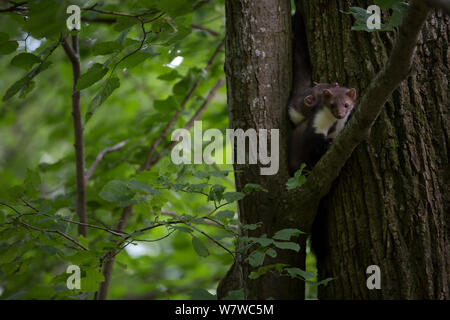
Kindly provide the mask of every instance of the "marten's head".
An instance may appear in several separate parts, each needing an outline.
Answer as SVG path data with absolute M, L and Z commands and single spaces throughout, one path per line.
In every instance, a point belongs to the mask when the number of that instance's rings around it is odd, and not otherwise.
M 323 103 L 325 107 L 329 108 L 334 117 L 338 119 L 342 119 L 346 117 L 351 112 L 354 107 L 356 100 L 356 90 L 353 88 L 350 89 L 341 87 L 334 87 L 336 88 L 324 89 L 322 95 Z
M 311 90 L 312 94 L 307 95 L 304 99 L 304 105 L 310 108 L 313 108 L 320 104 L 321 104 L 322 99 L 322 93 L 324 89 L 334 88 L 335 87 L 339 87 L 339 84 L 336 82 L 330 84 L 328 83 L 320 83 L 314 82 L 314 86 Z

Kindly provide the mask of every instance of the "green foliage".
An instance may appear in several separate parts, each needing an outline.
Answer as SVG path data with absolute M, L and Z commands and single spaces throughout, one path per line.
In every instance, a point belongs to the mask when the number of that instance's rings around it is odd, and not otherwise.
M 200 239 L 194 236 L 192 238 L 192 243 L 193 247 L 198 255 L 202 257 L 206 257 L 209 256 L 209 251 L 207 248 Z
M 97 63 L 91 66 L 91 67 L 85 74 L 81 75 L 78 81 L 76 89 L 78 90 L 82 90 L 93 85 L 95 83 L 102 79 L 107 73 L 109 69 L 105 67 L 101 64 Z
M 180 107 L 185 96 L 200 77 L 202 82 L 171 129 L 183 127 L 217 80 L 224 76 L 222 68 L 224 55 L 219 53 L 207 74 L 201 71 L 224 35 L 224 7 L 222 1 L 193 10 L 193 1 L 154 1 L 143 0 L 115 3 L 98 3 L 95 9 L 143 15 L 145 34 L 139 19 L 83 10 L 81 31 L 69 32 L 66 27 L 67 1 L 46 0 L 27 2 L 26 20 L 15 12 L 0 13 L 0 67 L 10 76 L 1 78 L 0 138 L 0 299 L 90 299 L 103 278 L 99 268 L 100 261 L 119 248 L 108 298 L 123 298 L 129 295 L 154 292 L 157 299 L 188 298 L 191 290 L 197 287 L 215 289 L 218 278 L 224 275 L 233 258 L 219 243 L 232 251 L 236 235 L 236 202 L 245 195 L 236 193 L 232 182 L 225 179 L 232 170 L 232 166 L 175 166 L 170 161 L 170 155 L 162 147 L 170 143 L 170 133 L 155 152 L 164 156 L 150 171 L 139 172 L 151 143 L 160 135 L 164 125 Z M 84 125 L 86 170 L 92 165 L 100 151 L 127 139 L 127 143 L 119 150 L 106 154 L 87 185 L 88 223 L 100 228 L 88 227 L 88 238 L 77 236 L 75 164 L 71 107 L 72 83 L 72 66 L 61 45 L 63 37 L 71 44 L 71 34 L 78 34 L 81 69 L 76 90 L 82 90 L 81 101 Z M 226 95 L 222 90 L 202 117 L 204 127 L 225 128 L 229 125 L 225 110 Z M 72 263 L 81 267 L 81 290 L 67 290 L 66 283 L 69 276 L 64 270 Z M 127 223 L 126 234 L 113 234 L 107 231 L 117 225 L 123 208 L 133 204 L 133 214 Z M 193 23 L 217 30 L 219 37 L 191 27 Z M 184 58 L 180 66 L 169 65 L 177 55 Z M 90 22 L 98 18 L 115 18 L 113 23 Z M 83 8 L 91 7 L 92 3 L 80 0 L 73 3 Z M 221 223 L 214 225 L 208 218 Z M 156 226 L 144 231 L 139 230 L 150 226 Z
M 295 172 L 294 177 L 289 178 L 286 184 L 286 188 L 289 190 L 291 190 L 299 187 L 305 183 L 306 181 L 306 177 L 303 172 L 306 166 L 305 164 L 302 164 L 300 168 Z
M 375 5 L 377 5 L 383 10 L 392 10 L 392 14 L 387 24 L 381 24 L 381 29 L 371 29 L 367 28 L 367 20 L 372 14 L 367 12 L 366 8 L 354 7 L 350 7 L 350 11 L 345 13 L 350 14 L 354 17 L 355 21 L 354 25 L 352 26 L 352 30 L 359 31 L 373 32 L 378 31 L 391 31 L 399 26 L 403 18 L 404 13 L 408 6 L 407 2 L 399 0 L 375 0 Z

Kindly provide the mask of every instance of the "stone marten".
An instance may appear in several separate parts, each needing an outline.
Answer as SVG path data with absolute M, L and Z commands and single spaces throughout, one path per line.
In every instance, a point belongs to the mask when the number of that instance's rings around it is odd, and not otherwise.
M 303 93 L 297 93 L 296 95 L 292 95 L 288 103 L 287 107 L 287 111 L 290 119 L 294 125 L 300 124 L 302 120 L 311 116 L 314 112 L 315 107 L 321 104 L 323 90 L 338 87 L 340 85 L 336 82 L 331 84 L 327 83 L 314 83 L 314 87 L 306 89 Z
M 327 150 L 329 145 L 332 141 L 340 132 L 343 128 L 354 106 L 356 99 L 356 90 L 353 88 L 350 89 L 342 87 L 334 87 L 323 90 L 321 97 L 311 116 L 302 120 L 292 133 L 290 144 L 289 167 L 290 173 L 292 174 L 299 169 L 301 164 L 305 162 L 307 170 L 311 170 Z

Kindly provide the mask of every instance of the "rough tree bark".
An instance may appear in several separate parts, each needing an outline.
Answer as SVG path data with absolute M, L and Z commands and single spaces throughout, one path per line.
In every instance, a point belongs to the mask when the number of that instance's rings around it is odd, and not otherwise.
M 287 144 L 288 126 L 285 109 L 281 107 L 286 105 L 290 91 L 292 72 L 291 37 L 291 18 L 289 1 L 281 0 L 237 1 L 226 1 L 226 12 L 227 30 L 225 71 L 227 75 L 227 88 L 230 128 L 239 128 L 246 130 L 250 128 L 261 129 L 280 129 L 280 166 L 278 174 L 271 176 L 260 175 L 260 168 L 256 165 L 235 165 L 236 186 L 239 191 L 248 183 L 258 183 L 267 189 L 269 193 L 257 192 L 239 202 L 239 211 L 241 223 L 248 224 L 263 222 L 263 227 L 250 232 L 249 236 L 272 235 L 277 231 L 277 218 L 282 216 L 286 206 L 282 196 L 288 176 L 285 145 Z M 230 271 L 227 283 L 223 282 L 219 288 L 219 295 L 230 289 L 244 288 L 246 295 L 249 299 L 272 297 L 276 299 L 302 299 L 304 295 L 304 284 L 300 281 L 294 281 L 271 274 L 265 276 L 255 281 L 249 279 L 248 275 L 252 270 L 248 264 L 239 260 Z M 304 268 L 304 255 L 283 252 L 277 258 L 277 263 L 285 263 Z M 304 246 L 304 238 L 301 242 Z
M 341 12 L 349 10 L 347 1 L 311 3 L 301 2 L 308 33 L 309 50 L 312 57 L 313 81 L 334 81 L 357 88 L 363 96 L 354 117 L 313 171 L 307 182 L 299 191 L 286 193 L 284 186 L 287 178 L 286 157 L 286 138 L 289 131 L 284 108 L 290 87 L 291 72 L 290 39 L 290 13 L 288 1 L 260 1 L 230 0 L 226 2 L 227 34 L 227 54 L 226 65 L 230 128 L 280 128 L 280 170 L 277 176 L 260 176 L 258 166 L 236 165 L 236 186 L 239 191 L 247 183 L 258 183 L 269 189 L 269 194 L 256 194 L 239 202 L 240 220 L 244 223 L 264 222 L 263 228 L 255 230 L 251 235 L 271 234 L 281 228 L 296 227 L 309 232 L 319 199 L 326 194 L 352 151 L 368 134 L 384 103 L 388 99 L 387 107 L 374 127 L 369 142 L 359 146 L 323 203 L 334 210 L 328 214 L 329 224 L 334 223 L 328 234 L 332 253 L 319 267 L 321 277 L 333 275 L 336 279 L 320 293 L 322 298 L 408 298 L 427 297 L 448 298 L 448 215 L 448 192 L 445 188 L 448 171 L 448 61 L 446 39 L 439 39 L 439 28 L 447 37 L 448 21 L 433 15 L 427 24 L 419 45 L 419 54 L 414 61 L 417 76 L 411 76 L 389 97 L 410 69 L 413 49 L 428 12 L 427 6 L 422 1 L 412 1 L 395 46 L 392 34 L 370 34 L 350 32 L 351 18 Z M 251 269 L 242 258 L 236 262 L 219 287 L 219 296 L 228 290 L 244 287 L 247 298 L 301 299 L 304 295 L 303 284 L 270 274 L 255 281 L 247 278 Z M 378 264 L 382 270 L 383 290 L 367 291 L 365 269 L 370 264 Z M 276 262 L 304 268 L 304 254 L 290 255 L 278 257 Z M 433 72 L 425 70 L 425 65 L 439 66 L 438 75 L 431 79 Z M 435 107 L 433 111 L 426 110 L 426 106 Z M 392 51 L 393 60 L 386 61 Z M 362 8 L 368 3 L 358 3 Z M 304 249 L 304 238 L 300 242 Z
M 450 189 L 448 185 L 449 175 L 449 118 L 448 79 L 450 75 L 449 51 L 450 19 L 437 10 L 428 19 L 422 30 L 411 74 L 391 96 L 371 132 L 370 139 L 359 146 L 341 172 L 327 197 L 323 200 L 328 212 L 325 233 L 328 239 L 329 255 L 318 265 L 320 278 L 335 277 L 328 286 L 319 288 L 319 299 L 450 299 L 450 276 L 449 209 Z M 391 51 L 394 33 L 370 33 L 350 31 L 351 20 L 339 12 L 348 10 L 348 1 L 339 0 L 318 6 L 310 2 L 303 2 L 304 17 L 307 27 L 314 81 L 336 81 L 364 92 L 371 80 L 384 64 Z M 366 286 L 366 267 L 374 264 L 381 268 L 381 290 L 368 290 Z M 367 7 L 367 1 L 355 1 L 352 6 Z

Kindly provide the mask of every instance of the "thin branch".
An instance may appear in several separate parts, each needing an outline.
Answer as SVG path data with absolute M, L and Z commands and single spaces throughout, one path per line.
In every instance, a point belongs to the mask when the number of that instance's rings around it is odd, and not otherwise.
M 86 175 L 85 180 L 86 178 L 86 183 L 90 180 L 95 170 L 101 162 L 106 154 L 120 150 L 122 148 L 128 143 L 129 139 L 120 142 L 110 147 L 104 149 L 99 152 L 95 160 L 87 172 Z
M 95 18 L 87 17 L 83 16 L 85 17 L 81 17 L 81 21 L 84 21 L 90 23 L 99 23 L 112 24 L 117 22 L 117 19 L 113 18 L 105 18 L 97 17 Z
M 220 36 L 220 33 L 210 28 L 195 24 L 191 24 L 191 28 L 199 30 L 204 31 L 216 37 Z
M 196 227 L 188 222 L 184 222 L 184 224 L 189 226 L 191 227 L 198 232 L 202 234 L 216 244 L 225 250 L 233 256 L 234 259 L 234 255 L 232 251 L 227 248 L 218 241 L 212 237 L 208 235 L 208 234 L 201 230 Z
M 76 194 L 77 198 L 76 207 L 77 214 L 81 223 L 86 224 L 87 222 L 87 209 L 86 190 L 85 169 L 84 146 L 84 125 L 82 120 L 81 105 L 81 97 L 80 92 L 76 88 L 81 72 L 81 65 L 78 47 L 78 35 L 72 35 L 72 48 L 68 43 L 67 38 L 64 38 L 62 44 L 67 56 L 72 64 L 73 81 L 72 92 L 72 120 L 73 118 L 75 156 L 76 160 Z M 84 225 L 78 225 L 78 233 L 87 238 L 87 227 Z
M 16 3 L 12 6 L 8 8 L 2 9 L 0 9 L 0 13 L 5 12 L 23 11 L 24 11 L 29 9 L 20 7 L 28 2 L 19 2 L 21 3 Z
M 398 86 L 409 74 L 420 31 L 427 18 L 430 9 L 423 1 L 413 0 L 410 4 L 401 24 L 390 58 L 382 69 L 371 82 L 357 107 L 354 115 L 333 143 L 328 151 L 315 166 L 304 185 L 299 188 L 284 194 L 293 204 L 291 214 L 283 215 L 278 223 L 290 223 L 298 226 L 298 221 L 302 220 L 305 224 L 299 227 L 306 232 L 310 229 L 315 216 L 315 212 L 320 199 L 328 193 L 332 183 L 338 176 L 341 169 L 356 147 L 369 136 L 371 128 L 381 111 L 387 99 Z M 298 219 L 298 214 L 302 214 L 302 219 Z M 298 199 L 293 202 L 292 199 Z
M 122 232 L 113 230 L 109 228 L 105 227 L 101 227 L 99 226 L 86 223 L 83 223 L 65 218 L 60 216 L 47 214 L 48 213 L 40 213 L 43 215 L 60 220 L 71 223 L 101 230 L 106 231 L 114 235 L 121 237 L 129 234 Z M 26 206 L 34 210 L 34 212 L 32 213 L 27 213 L 27 215 L 32 214 L 39 214 L 41 210 L 39 210 L 33 206 L 28 202 L 25 199 L 21 198 L 22 202 L 24 202 L 25 206 Z M 1 205 L 5 205 L 11 208 L 13 207 L 3 203 L 0 203 Z M 16 213 L 21 214 L 19 215 L 23 215 L 25 214 L 21 213 L 14 209 Z
M 139 14 L 132 14 L 120 12 L 108 11 L 94 8 L 98 5 L 96 4 L 93 6 L 88 8 L 84 8 L 81 10 L 87 11 L 91 11 L 103 14 L 119 16 L 130 17 L 135 18 L 144 16 L 149 15 L 155 14 L 159 12 L 159 10 L 155 10 Z
M 225 78 L 221 78 L 210 91 L 206 99 L 196 112 L 186 124 L 183 129 L 189 130 L 194 124 L 194 122 L 200 118 L 209 106 L 212 101 L 220 88 L 225 84 Z M 169 142 L 163 149 L 163 150 L 156 155 L 150 162 L 148 166 L 148 170 L 152 167 L 163 157 L 165 152 L 170 151 L 180 142 L 178 140 L 179 136 L 175 136 L 173 141 Z
M 39 231 L 45 233 L 55 233 L 61 236 L 75 244 L 84 250 L 88 251 L 88 249 L 76 240 L 71 237 L 68 235 L 58 230 L 50 229 L 42 229 L 28 224 L 24 222 L 19 220 L 18 222 L 23 226 L 29 229 L 34 229 L 32 230 Z

